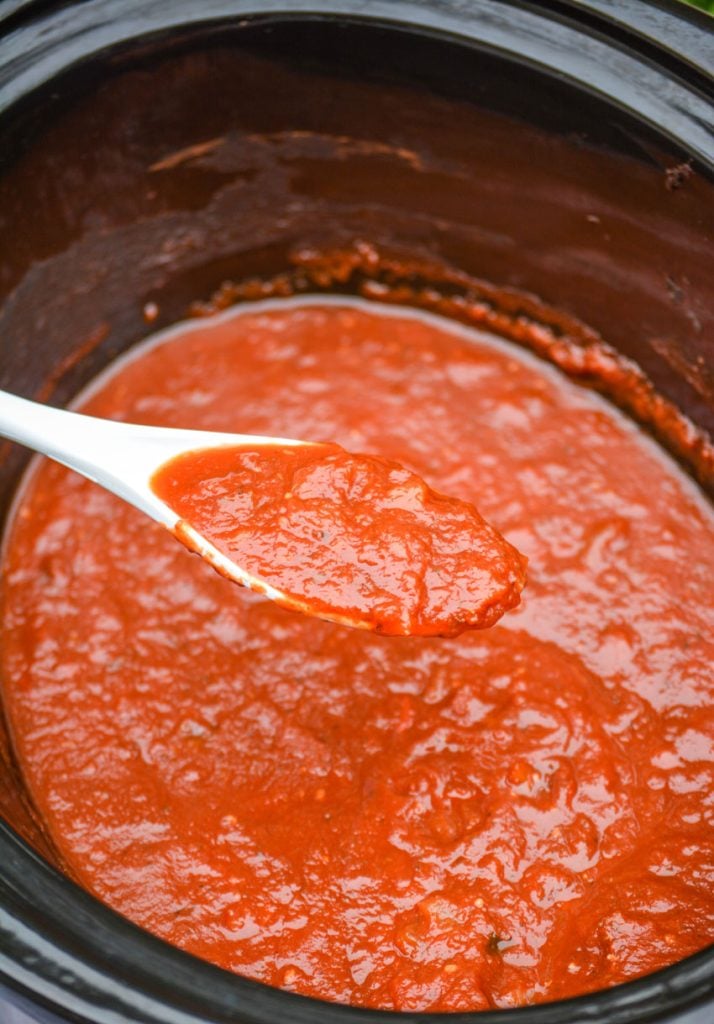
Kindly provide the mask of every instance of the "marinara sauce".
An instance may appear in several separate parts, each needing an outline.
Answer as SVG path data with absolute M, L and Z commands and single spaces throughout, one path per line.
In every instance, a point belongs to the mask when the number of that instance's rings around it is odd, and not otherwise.
M 258 583 L 277 588 L 280 603 L 324 618 L 394 636 L 452 636 L 471 628 L 487 628 L 518 603 L 525 580 L 526 560 L 467 502 L 434 492 L 422 479 L 399 464 L 379 456 L 351 453 L 330 442 L 301 445 L 278 444 L 227 446 L 185 452 L 162 465 L 150 480 L 153 492 L 180 517 L 175 533 L 191 549 L 188 525 Z
M 606 402 L 505 343 L 415 313 L 320 300 L 241 309 L 225 319 L 193 323 L 116 367 L 81 405 L 88 413 L 143 423 L 322 439 L 399 462 L 440 492 L 471 502 L 529 559 L 529 582 L 520 605 L 493 628 L 448 639 L 386 638 L 298 615 L 227 583 L 140 513 L 58 465 L 41 463 L 17 508 L 4 558 L 2 658 L 6 705 L 18 756 L 38 809 L 71 873 L 102 900 L 161 937 L 232 971 L 306 994 L 352 1004 L 406 1010 L 460 1010 L 514 1006 L 584 993 L 641 975 L 682 958 L 714 939 L 714 793 L 714 523 L 711 512 L 674 464 Z

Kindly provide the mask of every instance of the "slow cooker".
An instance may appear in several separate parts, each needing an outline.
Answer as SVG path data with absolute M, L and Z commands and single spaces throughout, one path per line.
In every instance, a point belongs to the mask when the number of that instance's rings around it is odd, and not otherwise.
M 714 231 L 714 21 L 669 0 L 261 0 L 88 0 L 82 3 L 4 0 L 0 17 L 0 388 L 62 405 L 110 361 L 150 331 L 184 318 L 209 301 L 223 304 L 289 289 L 369 294 L 445 295 L 456 309 L 462 297 L 503 322 L 518 341 L 518 323 L 541 323 L 583 343 L 601 337 L 641 369 L 657 394 L 681 410 L 696 429 L 714 434 L 712 235 Z M 67 878 L 33 813 L 4 731 L 0 741 L 0 1020 L 115 1024 L 385 1024 L 389 1021 L 478 1024 L 631 1024 L 654 1021 L 701 1024 L 714 1019 L 714 948 L 641 980 L 577 999 L 514 1010 L 449 1015 L 395 1014 L 322 1003 L 233 976 L 166 945 L 106 908 Z M 8 444 L 0 446 L 0 529 L 28 456 Z M 229 132 L 237 147 L 224 166 L 170 157 L 197 154 Z M 694 474 L 696 445 L 684 431 L 662 439 Z M 344 274 L 322 280 L 319 253 L 344 252 Z M 647 426 L 650 406 L 612 394 Z M 264 140 L 284 136 L 280 162 L 267 158 Z M 408 282 L 398 280 L 405 253 L 413 263 Z M 570 370 L 589 384 L 586 362 Z M 699 483 L 711 492 L 714 483 L 699 467 Z

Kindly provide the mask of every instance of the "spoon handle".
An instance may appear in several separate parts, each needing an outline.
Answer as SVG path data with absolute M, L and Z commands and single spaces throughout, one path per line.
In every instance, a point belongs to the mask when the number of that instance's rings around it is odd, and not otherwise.
M 158 521 L 168 523 L 167 507 L 156 498 L 149 486 L 150 479 L 158 464 L 170 456 L 165 454 L 166 441 L 157 448 L 158 435 L 181 433 L 96 418 L 43 405 L 0 390 L 0 435 L 45 455 L 77 472 L 134 505 Z
M 165 525 L 174 526 L 177 517 L 152 491 L 150 481 L 157 469 L 168 460 L 186 451 L 223 446 L 290 444 L 299 445 L 309 443 L 290 439 L 181 429 L 133 424 L 98 418 L 43 405 L 0 390 L 0 436 L 28 447 L 70 468 L 122 498 Z
M 0 435 L 10 440 L 50 457 L 89 478 L 106 486 L 102 478 L 106 472 L 106 464 L 114 457 L 111 447 L 119 442 L 125 445 L 129 438 L 118 433 L 125 425 L 50 407 L 0 390 Z
M 179 516 L 155 494 L 150 484 L 154 473 L 169 460 L 185 452 L 220 447 L 288 445 L 299 446 L 311 444 L 305 441 L 252 435 L 220 433 L 133 424 L 98 418 L 45 406 L 0 390 L 0 436 L 33 449 L 76 471 L 134 506 L 175 533 L 181 525 L 180 539 L 224 575 L 275 600 L 285 601 L 285 595 L 266 582 L 258 579 L 233 562 L 187 523 L 179 522 Z M 292 605 L 302 607 L 298 601 Z

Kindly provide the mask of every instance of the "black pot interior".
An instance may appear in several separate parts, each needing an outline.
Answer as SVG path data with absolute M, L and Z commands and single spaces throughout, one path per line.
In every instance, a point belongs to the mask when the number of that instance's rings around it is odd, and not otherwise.
M 114 46 L 69 68 L 7 107 L 0 122 L 0 234 L 5 242 L 0 270 L 0 388 L 63 404 L 109 362 L 152 330 L 185 318 L 203 304 L 295 291 L 337 290 L 432 304 L 446 296 L 453 310 L 480 309 L 482 318 L 503 312 L 505 324 L 540 323 L 553 339 L 567 334 L 584 347 L 605 343 L 637 363 L 657 389 L 701 431 L 714 432 L 712 224 L 714 192 L 710 169 L 681 145 L 617 105 L 524 63 L 429 32 L 345 18 L 263 16 L 154 32 L 133 43 L 122 41 L 136 31 L 115 5 Z M 392 1019 L 329 1008 L 275 992 L 263 1006 L 264 989 L 216 972 L 145 937 L 73 890 L 16 844 L 4 870 L 52 887 L 56 904 L 86 929 L 73 942 L 99 927 L 119 966 L 131 945 L 150 963 L 173 963 L 177 990 L 192 988 L 204 1001 L 180 1003 L 190 1019 L 219 1019 L 228 1006 L 237 1020 Z M 37 827 L 3 735 L 5 770 L 0 776 L 0 810 L 13 828 L 51 861 L 51 846 Z M 711 986 L 710 962 L 698 959 L 685 986 L 667 972 L 650 992 L 627 986 L 631 1003 L 677 1006 Z M 625 1019 L 612 993 L 567 1009 L 517 1012 L 513 1020 Z M 27 457 L 17 447 L 0 447 L 0 524 L 6 515 Z M 696 471 L 695 440 L 680 456 Z M 157 985 L 152 971 L 134 985 Z

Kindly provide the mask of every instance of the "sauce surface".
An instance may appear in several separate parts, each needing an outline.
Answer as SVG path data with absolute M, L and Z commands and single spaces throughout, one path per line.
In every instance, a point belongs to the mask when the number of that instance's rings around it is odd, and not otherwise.
M 454 636 L 468 628 L 488 628 L 517 603 L 525 581 L 525 559 L 482 518 L 473 505 L 437 493 L 398 463 L 376 456 L 351 454 L 333 443 L 208 449 L 187 452 L 163 465 L 150 481 L 154 493 L 230 560 L 261 581 L 271 584 L 307 613 L 363 625 L 381 634 L 396 636 Z
M 107 903 L 168 941 L 233 971 L 302 993 L 359 1005 L 407 1010 L 465 1010 L 539 1002 L 602 988 L 673 963 L 714 939 L 714 600 L 714 522 L 710 511 L 678 469 L 612 407 L 510 346 L 417 314 L 319 302 L 240 310 L 228 319 L 196 323 L 111 370 L 81 407 L 92 414 L 161 425 L 333 439 L 347 448 L 397 460 L 442 492 L 472 502 L 529 558 L 529 583 L 520 606 L 492 629 L 449 639 L 389 639 L 297 615 L 225 582 L 134 509 L 57 465 L 41 463 L 17 508 L 3 566 L 2 669 L 6 706 L 19 758 L 38 808 L 74 877 Z

